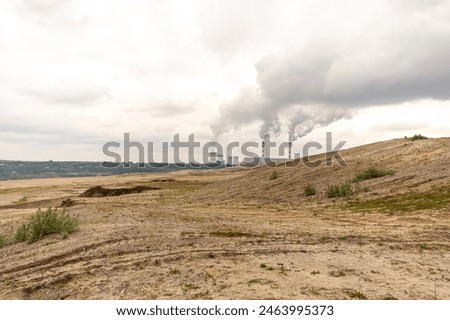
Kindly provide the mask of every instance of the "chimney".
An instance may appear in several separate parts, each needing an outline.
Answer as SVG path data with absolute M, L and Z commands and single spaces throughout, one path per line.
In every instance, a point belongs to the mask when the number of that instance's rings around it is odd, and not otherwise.
M 265 146 L 265 142 L 263 139 L 262 144 L 261 155 L 261 159 L 264 159 L 264 152 Z
M 292 141 L 289 141 L 289 148 L 288 159 L 291 160 L 291 156 L 292 146 Z

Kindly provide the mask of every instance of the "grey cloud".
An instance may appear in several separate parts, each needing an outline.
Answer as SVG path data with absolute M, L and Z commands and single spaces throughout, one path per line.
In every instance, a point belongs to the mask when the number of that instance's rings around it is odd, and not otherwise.
M 173 117 L 176 115 L 185 114 L 193 112 L 196 110 L 195 106 L 191 105 L 179 105 L 172 103 L 166 103 L 168 104 L 159 105 L 155 107 L 150 107 L 149 111 L 153 117 L 160 118 Z
M 242 88 L 238 97 L 230 103 L 222 106 L 220 118 L 211 124 L 214 138 L 215 139 L 222 134 L 233 129 L 237 129 L 256 120 L 260 120 L 264 122 L 259 134 L 262 138 L 266 133 L 270 132 L 277 134 L 280 130 L 280 123 L 277 115 L 272 111 L 276 109 L 270 101 L 264 98 L 259 91 L 254 88 L 246 87 L 248 88 Z
M 403 122 L 392 122 L 388 123 L 378 124 L 371 127 L 371 130 L 378 132 L 395 131 L 402 130 L 400 131 L 420 130 L 424 129 L 428 127 L 428 124 L 425 122 L 405 123 Z
M 450 65 L 447 60 L 450 55 L 450 10 L 439 10 L 440 13 L 418 18 L 405 17 L 395 28 L 375 36 L 361 35 L 347 41 L 336 43 L 329 42 L 325 39 L 312 41 L 299 50 L 282 55 L 265 56 L 256 64 L 257 78 L 259 94 L 240 96 L 232 103 L 221 108 L 221 118 L 216 122 L 224 125 L 214 132 L 219 134 L 248 121 L 262 120 L 261 135 L 269 131 L 273 121 L 281 112 L 288 110 L 293 114 L 289 120 L 289 138 L 293 139 L 303 136 L 318 126 L 323 126 L 345 117 L 350 117 L 354 110 L 365 107 L 397 104 L 421 99 L 450 100 Z M 247 111 L 250 106 L 251 112 Z
M 167 102 L 157 103 L 153 103 L 143 107 L 133 107 L 123 108 L 123 111 L 127 112 L 142 113 L 148 114 L 153 117 L 158 118 L 169 118 L 178 115 L 186 114 L 194 112 L 197 110 L 195 103 L 184 103 L 168 101 Z
M 36 98 L 46 103 L 53 104 L 80 105 L 79 106 L 87 105 L 104 97 L 109 95 L 109 88 L 95 86 L 89 87 L 79 87 L 67 85 L 60 85 L 53 88 L 31 88 L 21 89 L 22 93 Z

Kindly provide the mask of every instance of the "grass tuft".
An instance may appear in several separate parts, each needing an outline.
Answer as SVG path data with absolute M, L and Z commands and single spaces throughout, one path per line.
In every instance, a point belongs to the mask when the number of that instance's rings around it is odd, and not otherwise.
M 365 201 L 360 201 L 352 202 L 346 205 L 346 208 L 359 212 L 364 211 L 369 211 L 373 210 L 390 213 L 401 212 L 410 212 L 422 210 L 442 209 L 450 207 L 450 190 L 445 191 L 437 191 L 425 193 L 418 193 L 414 192 L 381 198 L 379 199 L 373 199 Z
M 311 184 L 307 185 L 304 189 L 304 192 L 305 196 L 309 196 L 316 195 L 317 192 L 316 191 L 315 187 L 312 185 Z
M 361 300 L 367 300 L 367 298 L 363 293 L 356 291 L 351 291 L 353 292 L 349 292 L 348 294 L 351 299 L 355 299 L 354 298 Z
M 358 174 L 353 178 L 352 182 L 359 182 L 371 179 L 373 179 L 381 177 L 394 175 L 395 172 L 393 170 L 389 170 L 381 169 L 375 167 L 371 167 Z
M 0 248 L 1 248 L 6 245 L 6 238 L 2 235 L 0 235 Z
M 271 176 L 270 174 L 269 180 L 274 180 L 278 178 L 279 178 L 279 174 L 274 170 L 273 169 Z
M 412 141 L 420 140 L 424 140 L 429 138 L 420 134 L 417 134 L 409 138 L 405 136 L 405 139 Z
M 70 216 L 64 209 L 61 213 L 56 209 L 49 208 L 45 212 L 39 209 L 36 214 L 31 217 L 28 223 L 22 225 L 17 231 L 14 239 L 19 242 L 25 242 L 32 243 L 37 241 L 47 235 L 52 234 L 59 233 L 65 238 L 71 233 L 77 231 L 79 227 L 78 218 Z
M 352 194 L 352 189 L 350 181 L 348 181 L 340 185 L 333 185 L 329 186 L 326 193 L 328 198 L 344 197 L 349 198 Z

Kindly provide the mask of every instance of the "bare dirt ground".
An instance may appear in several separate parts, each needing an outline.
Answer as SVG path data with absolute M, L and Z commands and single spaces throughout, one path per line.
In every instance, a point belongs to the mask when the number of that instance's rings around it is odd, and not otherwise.
M 374 144 L 345 151 L 341 155 L 348 162 L 348 167 L 333 166 L 310 169 L 294 161 L 295 169 L 282 166 L 195 172 L 184 172 L 87 178 L 65 178 L 0 182 L 0 232 L 9 242 L 0 249 L 0 298 L 5 299 L 363 299 L 450 299 L 450 139 L 432 139 L 411 142 L 402 139 Z M 68 197 L 74 201 L 68 212 L 79 217 L 80 230 L 63 239 L 60 235 L 50 235 L 32 244 L 13 242 L 15 230 L 40 208 L 60 205 Z M 370 166 L 396 170 L 394 175 L 352 184 L 353 194 L 350 198 L 327 198 L 326 192 L 329 185 L 343 183 Z M 144 190 L 140 193 L 109 197 L 78 197 L 93 185 L 108 188 L 154 187 L 158 190 Z M 316 195 L 305 197 L 303 188 L 310 183 L 318 190 Z

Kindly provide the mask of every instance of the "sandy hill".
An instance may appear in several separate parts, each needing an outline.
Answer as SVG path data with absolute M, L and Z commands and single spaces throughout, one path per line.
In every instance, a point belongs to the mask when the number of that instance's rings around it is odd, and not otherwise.
M 198 198 L 211 203 L 234 202 L 238 201 L 262 204 L 279 203 L 292 203 L 318 201 L 327 201 L 326 192 L 330 185 L 338 185 L 352 179 L 358 174 L 372 167 L 394 171 L 394 175 L 367 180 L 357 183 L 352 183 L 353 199 L 370 199 L 384 196 L 409 192 L 426 192 L 450 186 L 450 138 L 441 138 L 412 141 L 401 139 L 375 143 L 341 151 L 340 154 L 348 166 L 340 166 L 336 160 L 332 161 L 332 166 L 326 166 L 325 163 L 314 169 L 308 167 L 299 159 L 286 164 L 279 164 L 274 167 L 265 166 L 249 169 L 243 175 L 230 180 L 210 185 L 201 194 Z M 308 184 L 315 187 L 318 195 L 311 197 L 305 197 L 304 189 Z M 309 161 L 325 160 L 325 155 L 311 156 Z M 270 178 L 275 173 L 277 179 Z
M 282 166 L 249 169 L 235 168 L 218 170 L 80 178 L 0 181 L 0 298 L 19 299 L 450 299 L 450 158 L 450 138 L 411 141 L 402 139 L 376 143 L 343 151 L 341 155 L 348 165 L 342 167 L 337 164 L 310 169 L 297 160 L 291 163 L 295 169 Z M 69 234 L 49 234 L 30 244 L 16 237 L 21 225 L 28 222 L 38 209 L 64 205 L 70 217 L 77 217 L 79 230 Z M 369 169 L 390 174 L 372 179 L 354 179 L 360 174 L 370 177 L 365 171 Z M 309 184 L 316 189 L 315 194 L 307 196 L 304 189 Z M 324 159 L 324 155 L 317 155 L 310 160 Z

